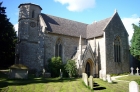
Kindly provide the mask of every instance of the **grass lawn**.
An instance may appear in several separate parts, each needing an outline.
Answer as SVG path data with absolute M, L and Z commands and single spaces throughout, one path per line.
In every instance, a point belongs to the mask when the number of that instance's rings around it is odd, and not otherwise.
M 58 78 L 35 78 L 31 76 L 32 77 L 28 77 L 30 78 L 26 80 L 22 79 L 16 79 L 10 80 L 12 79 L 7 79 L 7 75 L 5 75 L 1 73 L 0 74 L 0 92 L 93 92 L 93 89 L 92 91 L 85 86 L 82 82 L 81 77 L 80 79 L 72 78 L 71 79 L 67 78 L 60 79 Z
M 140 80 L 140 76 L 133 75 L 129 75 L 129 76 L 117 78 L 119 80 L 131 81 Z
M 129 92 L 129 82 L 120 81 L 116 81 L 115 83 L 115 81 L 112 83 L 108 83 L 98 78 L 94 78 L 95 83 L 94 84 L 94 92 Z
M 8 76 L 0 72 L 0 92 L 34 92 L 32 91 L 37 92 L 93 92 L 93 89 L 92 91 L 83 84 L 81 78 L 70 78 L 72 79 L 66 78 L 61 79 L 57 78 L 35 78 L 32 76 L 28 77 L 30 78 L 26 80 L 21 79 L 17 79 L 11 80 L 6 77 Z M 98 78 L 94 78 L 94 92 L 129 92 L 129 82 L 123 81 L 118 81 L 111 83 L 109 83 L 105 82 Z M 127 80 L 127 81 L 140 79 L 140 77 L 138 76 L 129 76 L 120 78 L 119 79 Z

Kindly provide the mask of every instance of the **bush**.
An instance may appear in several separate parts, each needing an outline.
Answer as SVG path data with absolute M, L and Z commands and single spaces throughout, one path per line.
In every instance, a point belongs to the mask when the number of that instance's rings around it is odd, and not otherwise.
M 63 68 L 62 60 L 61 57 L 52 57 L 52 58 L 48 60 L 48 67 L 50 74 L 51 72 L 51 77 L 59 77 L 60 73 L 60 69 Z
M 77 74 L 76 62 L 73 60 L 68 60 L 65 66 L 65 69 L 69 75 L 69 77 L 73 77 L 71 76 L 75 77 Z

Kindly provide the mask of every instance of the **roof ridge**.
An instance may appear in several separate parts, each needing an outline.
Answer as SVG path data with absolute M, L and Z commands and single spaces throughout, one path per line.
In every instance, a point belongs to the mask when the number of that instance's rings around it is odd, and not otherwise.
M 105 30 L 105 29 L 110 22 L 117 13 L 117 12 L 116 10 L 112 17 L 111 16 L 108 22 L 104 28 L 102 29 Z

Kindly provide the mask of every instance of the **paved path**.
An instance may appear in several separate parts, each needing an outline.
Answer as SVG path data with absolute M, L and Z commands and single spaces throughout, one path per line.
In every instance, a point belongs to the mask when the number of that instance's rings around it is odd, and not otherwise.
M 122 75 L 120 76 L 114 76 L 110 78 L 115 81 L 120 81 L 129 82 L 131 81 L 119 80 L 117 78 L 128 76 L 129 75 Z

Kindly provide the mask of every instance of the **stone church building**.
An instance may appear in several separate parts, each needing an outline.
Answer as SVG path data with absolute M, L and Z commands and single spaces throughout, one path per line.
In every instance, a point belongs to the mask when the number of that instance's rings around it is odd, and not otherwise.
M 89 75 L 98 76 L 99 74 L 100 69 L 102 74 L 102 75 L 111 74 L 117 74 L 127 72 L 129 72 L 129 51 L 128 38 L 128 34 L 117 12 L 117 11 L 110 17 L 93 23 L 91 24 L 82 23 L 50 15 L 42 13 L 41 12 L 42 8 L 38 5 L 30 3 L 19 4 L 19 21 L 18 28 L 19 26 L 18 33 L 18 42 L 16 46 L 16 62 L 23 64 L 29 67 L 29 69 L 33 69 L 42 70 L 48 64 L 47 60 L 52 57 L 56 56 L 60 56 L 64 64 L 69 59 L 74 59 L 77 65 L 78 72 L 80 75 L 84 72 L 85 72 Z

